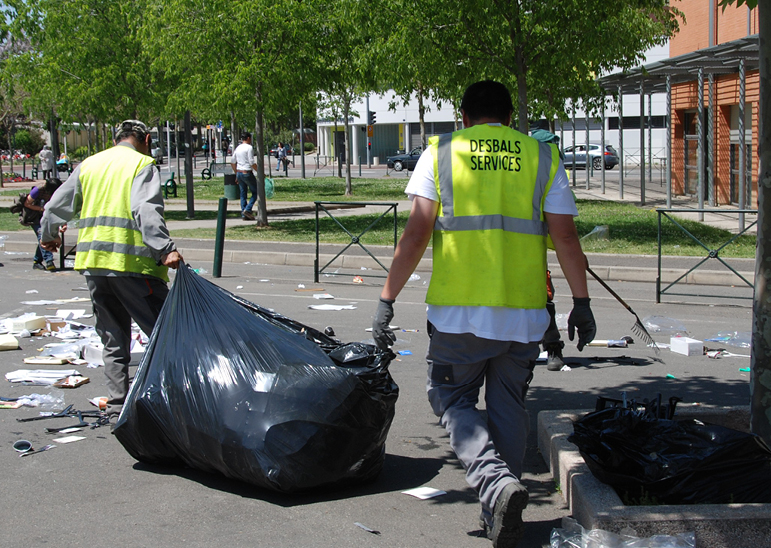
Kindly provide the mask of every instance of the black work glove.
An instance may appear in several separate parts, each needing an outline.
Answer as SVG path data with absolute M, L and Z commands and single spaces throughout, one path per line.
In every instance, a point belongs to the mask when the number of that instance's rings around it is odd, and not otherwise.
M 377 346 L 382 350 L 386 350 L 395 342 L 396 336 L 390 327 L 390 323 L 394 316 L 393 306 L 394 300 L 380 298 L 380 301 L 373 320 L 372 329 L 373 338 Z
M 568 318 L 568 333 L 570 341 L 574 341 L 574 335 L 577 329 L 578 337 L 577 350 L 582 351 L 583 347 L 594 339 L 596 332 L 596 324 L 590 306 L 590 298 L 577 298 L 573 297 L 574 306 Z

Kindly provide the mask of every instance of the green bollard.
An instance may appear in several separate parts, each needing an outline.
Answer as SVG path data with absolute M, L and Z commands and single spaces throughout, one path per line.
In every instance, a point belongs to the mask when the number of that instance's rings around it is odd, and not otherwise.
M 213 266 L 213 277 L 217 278 L 221 277 L 224 242 L 226 221 L 227 207 L 228 199 L 222 196 L 219 200 L 216 232 L 215 239 L 215 250 Z

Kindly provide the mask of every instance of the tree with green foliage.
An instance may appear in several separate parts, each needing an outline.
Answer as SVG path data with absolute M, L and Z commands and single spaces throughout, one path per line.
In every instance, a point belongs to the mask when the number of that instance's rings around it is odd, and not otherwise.
M 154 60 L 153 67 L 166 73 L 176 84 L 166 103 L 166 112 L 179 112 L 191 108 L 199 119 L 232 119 L 232 126 L 253 127 L 255 152 L 258 169 L 258 208 L 256 217 L 258 226 L 268 225 L 264 183 L 264 163 L 265 155 L 264 128 L 265 112 L 296 104 L 306 91 L 303 66 L 297 62 L 310 46 L 307 42 L 313 37 L 311 24 L 319 7 L 313 2 L 293 0 L 166 0 L 150 6 L 145 28 L 146 43 Z
M 594 100 L 598 105 L 606 94 L 595 82 L 596 77 L 606 71 L 638 65 L 648 47 L 663 43 L 677 30 L 679 12 L 665 0 L 622 0 L 612 3 L 601 0 L 563 0 L 559 2 L 544 2 L 540 0 L 495 0 L 485 3 L 467 0 L 393 0 L 399 12 L 421 14 L 413 19 L 416 34 L 425 34 L 455 57 L 457 66 L 476 80 L 488 78 L 499 80 L 517 92 L 517 110 L 518 130 L 528 132 L 528 120 L 544 115 L 551 116 L 569 100 L 580 97 L 587 104 Z
M 159 115 L 158 106 L 165 103 L 166 85 L 163 73 L 152 70 L 152 64 L 139 32 L 149 12 L 147 0 L 122 1 L 118 0 L 8 0 L 11 33 L 29 40 L 29 50 L 15 57 L 17 71 L 22 75 L 30 96 L 26 106 L 43 119 L 47 119 L 53 107 L 56 116 L 69 120 L 99 120 L 113 124 L 126 118 L 154 119 Z

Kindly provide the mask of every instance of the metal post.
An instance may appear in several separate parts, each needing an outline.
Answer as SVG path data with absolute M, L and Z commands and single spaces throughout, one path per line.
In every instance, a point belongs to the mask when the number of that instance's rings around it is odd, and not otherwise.
M 620 166 L 619 175 L 619 199 L 623 200 L 624 194 L 624 174 L 625 168 L 623 142 L 623 95 L 621 86 L 618 86 L 619 101 L 618 104 L 619 134 L 619 168 Z
M 305 158 L 304 135 L 304 126 L 302 110 L 301 101 L 299 104 L 299 112 L 300 134 L 300 143 L 301 165 L 301 178 L 304 179 L 306 178 L 305 165 Z
M 215 239 L 215 244 L 213 270 L 213 278 L 221 278 L 223 255 L 225 234 L 227 207 L 228 200 L 224 197 L 220 197 L 218 204 L 218 211 L 216 232 Z
M 184 122 L 185 150 L 185 180 L 187 204 L 187 218 L 192 220 L 195 216 L 194 190 L 193 171 L 193 162 L 192 131 L 190 110 L 185 112 Z
M 707 133 L 708 148 L 707 155 L 708 159 L 707 170 L 707 185 L 708 199 L 710 207 L 716 207 L 716 200 L 714 184 L 714 118 L 715 104 L 714 81 L 714 73 L 708 74 L 708 83 L 709 103 Z
M 644 108 L 645 104 L 644 82 L 641 78 L 640 85 L 640 189 L 641 205 L 645 205 L 645 124 Z
M 360 178 L 362 175 L 362 169 L 361 156 L 359 156 L 358 159 L 358 174 Z
M 605 151 L 605 126 L 606 122 L 605 107 L 605 102 L 603 98 L 603 104 L 601 114 L 601 138 L 600 136 L 601 156 L 602 159 L 601 164 L 601 193 L 605 194 L 606 187 L 605 186 L 606 182 L 605 171 L 605 163 L 604 159 Z
M 370 145 L 369 147 L 370 139 L 368 135 L 367 138 L 367 161 L 368 169 L 371 168 L 371 154 Z M 369 115 L 369 96 L 367 93 L 365 103 L 365 107 L 367 119 L 368 119 Z
M 571 103 L 572 114 L 571 118 L 572 126 L 572 138 L 573 152 L 572 175 L 572 186 L 576 187 L 576 134 L 575 111 L 575 103 L 573 100 Z
M 740 86 L 739 107 L 739 176 L 738 180 L 739 184 L 739 198 L 738 205 L 740 210 L 744 210 L 746 206 L 746 158 L 745 113 L 746 89 L 746 76 L 744 59 L 741 59 L 739 63 Z M 745 218 L 744 213 L 739 213 L 739 231 L 744 230 L 745 224 Z
M 652 151 L 652 129 L 653 125 L 652 116 L 652 93 L 648 93 L 648 125 L 647 129 L 648 145 L 648 175 L 647 179 L 651 184 L 653 183 L 652 170 L 652 163 L 653 158 Z
M 590 190 L 590 174 L 594 175 L 593 174 L 593 160 L 590 155 L 590 144 L 589 115 L 588 110 L 585 110 L 585 123 L 586 145 L 586 163 L 585 167 L 586 175 L 586 190 Z M 584 104 L 584 110 L 588 107 Z
M 667 181 L 666 200 L 666 208 L 672 208 L 672 182 L 671 173 L 672 155 L 671 104 L 671 76 L 667 74 L 666 83 L 667 90 L 666 105 L 667 143 L 667 154 L 666 177 Z
M 697 144 L 698 182 L 697 186 L 698 200 L 698 207 L 700 211 L 698 215 L 698 220 L 703 223 L 704 219 L 704 149 L 703 138 L 704 116 L 704 95 L 703 91 L 704 85 L 704 79 L 703 68 L 698 68 L 697 91 L 698 101 L 697 132 Z

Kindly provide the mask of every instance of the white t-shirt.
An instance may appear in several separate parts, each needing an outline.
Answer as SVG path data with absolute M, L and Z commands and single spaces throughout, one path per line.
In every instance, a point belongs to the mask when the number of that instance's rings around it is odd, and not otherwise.
M 256 163 L 252 146 L 253 145 L 243 142 L 234 150 L 231 161 L 237 163 L 237 170 L 242 171 L 249 171 L 252 169 L 252 165 Z
M 482 338 L 526 343 L 540 341 L 549 323 L 549 316 L 546 309 L 519 309 L 504 307 L 464 306 L 442 306 L 429 304 L 427 310 L 428 320 L 440 331 L 446 333 L 471 333 Z M 544 212 L 577 216 L 578 213 L 564 166 L 560 159 L 556 175 L 544 202 Z M 419 159 L 405 191 L 411 200 L 417 195 L 438 202 L 439 198 L 434 181 L 433 158 L 430 145 Z

